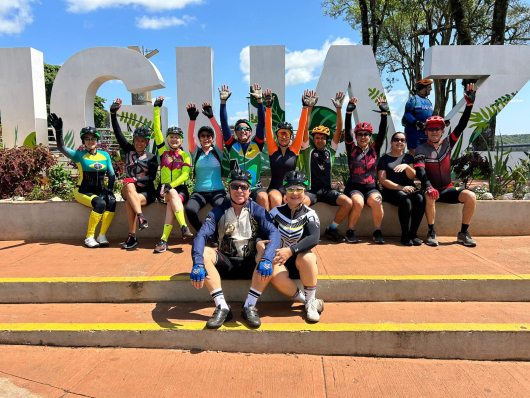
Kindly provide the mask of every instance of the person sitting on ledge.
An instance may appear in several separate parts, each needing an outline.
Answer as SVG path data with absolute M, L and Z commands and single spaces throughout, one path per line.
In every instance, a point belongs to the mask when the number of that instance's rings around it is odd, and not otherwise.
M 316 255 L 310 250 L 318 244 L 320 236 L 320 225 L 318 216 L 315 211 L 304 205 L 305 193 L 308 182 L 306 175 L 299 171 L 290 171 L 285 175 L 284 184 L 286 204 L 273 208 L 270 214 L 281 235 L 281 248 L 277 252 L 273 262 L 274 266 L 272 283 L 279 291 L 295 300 L 305 304 L 306 314 L 306 319 L 311 322 L 319 322 L 320 314 L 324 308 L 324 301 L 315 298 L 318 272 L 317 260 Z M 257 245 L 259 255 L 264 253 L 266 241 L 260 241 Z M 304 287 L 304 291 L 299 290 L 292 279 L 300 279 Z
M 422 240 L 418 238 L 417 232 L 422 220 L 425 209 L 425 201 L 421 192 L 417 191 L 414 185 L 414 179 L 416 175 L 416 171 L 414 168 L 414 158 L 409 154 L 405 154 L 404 150 L 406 146 L 406 138 L 405 134 L 401 132 L 396 132 L 391 139 L 391 151 L 381 157 L 377 166 L 379 181 L 383 187 L 382 195 L 384 200 L 393 205 L 398 207 L 398 214 L 402 232 L 401 241 L 404 246 L 421 246 Z
M 425 212 L 429 229 L 426 244 L 430 246 L 439 246 L 434 226 L 435 220 L 435 202 L 441 202 L 453 204 L 464 203 L 461 229 L 457 236 L 457 242 L 472 247 L 476 246 L 476 242 L 471 238 L 468 228 L 476 207 L 476 198 L 475 193 L 467 189 L 459 190 L 452 185 L 451 176 L 451 152 L 467 125 L 476 96 L 476 90 L 473 84 L 468 84 L 464 95 L 466 102 L 465 109 L 457 125 L 450 135 L 442 140 L 446 121 L 440 116 L 431 116 L 426 122 L 427 142 L 417 147 L 414 159 L 416 172 L 421 182 L 426 202 Z
M 84 127 L 80 132 L 81 140 L 85 146 L 85 150 L 76 151 L 65 146 L 62 132 L 63 120 L 53 113 L 50 116 L 50 122 L 56 132 L 56 140 L 58 150 L 77 164 L 80 176 L 74 192 L 75 199 L 80 203 L 93 209 L 90 215 L 85 242 L 85 246 L 92 248 L 109 246 L 106 234 L 111 224 L 115 214 L 116 200 L 113 191 L 115 180 L 115 174 L 109 154 L 104 151 L 97 151 L 97 145 L 101 135 L 94 127 Z M 102 220 L 101 231 L 96 241 L 94 237 L 96 228 L 100 220 Z M 104 179 L 106 173 L 108 177 L 108 187 L 104 189 Z
M 157 190 L 161 202 L 167 204 L 163 233 L 160 240 L 153 251 L 156 253 L 161 253 L 166 251 L 168 247 L 168 239 L 176 219 L 180 226 L 183 239 L 185 239 L 193 236 L 186 222 L 184 212 L 184 207 L 189 197 L 188 187 L 184 184 L 189 178 L 191 163 L 190 155 L 182 149 L 182 145 L 184 134 L 181 128 L 174 126 L 168 128 L 166 132 L 167 144 L 164 141 L 160 126 L 160 109 L 163 103 L 164 97 L 160 96 L 155 100 L 154 107 L 154 120 L 153 124 L 155 141 L 160 158 L 160 167 L 161 171 L 160 186 Z
M 371 208 L 374 226 L 373 239 L 376 243 L 381 244 L 385 242 L 381 230 L 381 225 L 384 213 L 381 194 L 377 188 L 376 179 L 376 164 L 378 155 L 386 136 L 387 126 L 388 105 L 384 98 L 380 97 L 377 102 L 381 112 L 381 116 L 377 138 L 372 141 L 373 128 L 371 124 L 363 122 L 357 124 L 353 130 L 357 144 L 353 140 L 351 119 L 357 103 L 357 98 L 351 99 L 347 105 L 345 127 L 345 142 L 350 176 L 344 190 L 344 194 L 352 200 L 352 209 L 348 217 L 348 229 L 346 233 L 346 243 L 358 243 L 358 239 L 355 234 L 355 226 L 366 203 Z
M 232 311 L 225 301 L 221 285 L 221 279 L 252 279 L 250 290 L 242 309 L 242 315 L 249 327 L 259 327 L 261 323 L 256 306 L 256 302 L 271 279 L 273 270 L 272 262 L 280 243 L 280 234 L 274 225 L 269 214 L 265 209 L 249 198 L 253 179 L 251 174 L 245 170 L 236 169 L 231 171 L 228 178 L 230 200 L 215 208 L 209 213 L 202 227 L 197 234 L 193 242 L 192 251 L 193 266 L 190 276 L 193 286 L 199 290 L 205 284 L 215 302 L 216 308 L 213 315 L 206 324 L 206 328 L 218 328 L 232 318 Z M 204 246 L 215 233 L 218 233 L 219 246 L 217 250 Z M 262 255 L 257 255 L 256 243 L 259 238 L 269 241 Z
M 118 143 L 125 154 L 126 177 L 123 183 L 122 195 L 126 201 L 126 207 L 129 231 L 128 237 L 122 248 L 128 250 L 132 250 L 136 248 L 138 244 L 136 237 L 136 217 L 138 220 L 140 230 L 148 227 L 148 222 L 144 217 L 142 211 L 142 206 L 147 206 L 156 200 L 157 194 L 154 184 L 158 168 L 158 164 L 156 156 L 147 150 L 151 136 L 151 132 L 145 127 L 141 126 L 136 128 L 133 134 L 133 144 L 129 143 L 123 134 L 119 125 L 117 117 L 117 113 L 121 106 L 122 100 L 118 97 L 112 104 L 110 108 L 111 121 L 113 130 Z
M 309 190 L 306 194 L 310 199 L 311 206 L 318 202 L 323 202 L 333 206 L 339 206 L 332 224 L 325 231 L 325 236 L 332 240 L 340 242 L 344 241 L 344 237 L 340 235 L 337 228 L 340 223 L 349 213 L 352 207 L 352 202 L 350 198 L 336 190 L 332 186 L 332 169 L 335 159 L 335 155 L 340 139 L 342 132 L 342 107 L 345 96 L 343 92 L 338 92 L 332 102 L 336 109 L 337 114 L 336 129 L 332 138 L 330 141 L 330 128 L 323 126 L 317 126 L 312 131 L 313 140 L 311 144 L 309 138 L 309 123 L 312 107 L 318 98 L 316 97 L 308 112 L 308 120 L 304 132 L 304 138 L 303 149 L 301 153 L 302 171 L 308 176 L 309 182 Z

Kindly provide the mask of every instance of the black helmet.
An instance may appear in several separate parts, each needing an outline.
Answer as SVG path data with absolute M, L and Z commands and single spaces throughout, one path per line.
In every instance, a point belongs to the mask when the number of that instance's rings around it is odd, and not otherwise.
M 285 174 L 283 186 L 287 188 L 294 185 L 299 185 L 307 187 L 308 185 L 308 180 L 306 174 L 300 171 L 294 170 L 295 171 L 290 171 Z
M 287 122 L 279 122 L 276 127 L 277 131 L 281 129 L 291 130 L 290 131 L 292 135 L 293 132 L 293 127 L 291 123 Z
M 234 126 L 237 128 L 238 125 L 242 123 L 247 124 L 251 129 L 251 131 L 253 127 L 251 123 L 251 122 L 246 119 L 239 119 L 235 124 Z
M 136 128 L 133 134 L 133 136 L 141 137 L 143 138 L 150 139 L 151 137 L 151 132 L 145 127 L 141 126 Z
M 235 169 L 231 171 L 230 171 L 227 182 L 229 183 L 233 181 L 244 181 L 248 183 L 250 185 L 252 185 L 252 175 L 248 171 L 241 169 Z
M 209 134 L 214 137 L 215 136 L 215 132 L 214 132 L 213 128 L 212 128 L 208 126 L 203 126 L 199 128 L 198 133 L 199 137 L 202 132 L 205 132 Z
M 184 138 L 184 134 L 181 128 L 180 128 L 176 126 L 171 126 L 173 127 L 169 127 L 166 132 L 166 137 L 170 134 L 177 134 L 181 136 L 181 138 Z
M 100 137 L 100 133 L 93 127 L 91 127 L 87 126 L 87 127 L 82 128 L 80 134 L 81 140 L 83 140 L 83 137 L 87 134 L 91 134 L 95 135 L 98 139 L 99 141 Z

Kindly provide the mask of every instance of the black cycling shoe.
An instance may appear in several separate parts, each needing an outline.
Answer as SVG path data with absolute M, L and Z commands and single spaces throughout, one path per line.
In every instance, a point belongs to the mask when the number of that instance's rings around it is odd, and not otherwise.
M 341 236 L 336 228 L 327 227 L 325 231 L 325 236 L 330 239 L 337 242 L 342 242 L 344 241 L 344 237 Z
M 345 241 L 348 243 L 358 243 L 359 241 L 355 234 L 355 230 L 351 229 L 348 229 L 346 233 L 346 236 Z
M 252 305 L 247 306 L 249 307 L 243 307 L 242 310 L 242 316 L 246 321 L 248 326 L 252 328 L 257 328 L 261 326 L 261 323 L 260 318 L 258 314 L 258 310 Z
M 433 231 L 428 231 L 426 245 L 435 247 L 439 245 L 439 244 L 435 230 L 431 230 Z
M 409 233 L 403 233 L 401 237 L 401 243 L 405 246 L 411 246 L 413 245 L 413 241 L 411 239 L 409 235 Z
M 188 237 L 193 237 L 193 232 L 192 234 L 188 226 L 182 226 L 181 229 L 183 239 L 190 238 Z
M 466 246 L 470 247 L 474 247 L 476 246 L 476 242 L 470 235 L 468 231 L 464 232 L 466 233 L 460 232 L 458 233 L 457 238 L 457 242 Z
M 379 230 L 375 230 L 373 234 L 373 239 L 375 243 L 380 244 L 384 244 L 385 242 L 385 240 L 382 234 L 381 230 L 377 229 Z
M 129 234 L 129 235 L 125 243 L 122 247 L 122 248 L 127 250 L 131 250 L 135 249 L 138 244 L 136 237 L 134 234 Z
M 162 253 L 166 251 L 168 247 L 168 243 L 165 241 L 161 239 L 155 247 L 154 252 L 155 253 Z
M 142 217 L 140 217 L 138 218 L 139 222 L 139 228 L 140 230 L 148 228 L 148 223 L 146 219 Z
M 216 307 L 216 308 L 211 318 L 206 322 L 206 327 L 210 329 L 216 329 L 222 326 L 224 322 L 231 320 L 233 316 L 230 305 L 228 309 L 221 309 L 220 305 Z
M 417 235 L 416 233 L 410 233 L 410 239 L 411 239 L 414 246 L 421 246 L 423 242 Z

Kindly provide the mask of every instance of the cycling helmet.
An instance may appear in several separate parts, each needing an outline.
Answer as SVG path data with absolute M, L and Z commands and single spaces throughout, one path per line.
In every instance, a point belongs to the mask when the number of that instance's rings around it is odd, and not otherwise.
M 251 123 L 251 122 L 246 119 L 239 119 L 235 124 L 234 126 L 237 128 L 238 125 L 242 123 L 246 124 L 252 129 L 253 127 Z
M 330 136 L 330 130 L 328 127 L 322 126 L 317 126 L 312 130 L 312 134 L 323 134 L 327 136 Z
M 83 140 L 83 137 L 87 134 L 91 134 L 95 135 L 98 139 L 99 141 L 100 137 L 101 137 L 99 132 L 93 127 L 91 127 L 87 126 L 87 127 L 82 128 L 80 134 L 81 140 Z
M 425 126 L 426 130 L 429 126 L 434 125 L 439 125 L 443 128 L 445 128 L 445 119 L 439 116 L 430 116 L 426 121 Z
M 426 79 L 419 80 L 419 81 L 415 83 L 416 90 L 420 90 L 428 86 L 433 84 L 433 81 L 429 79 L 425 78 Z
M 289 130 L 291 133 L 292 135 L 293 131 L 293 127 L 291 123 L 285 122 L 281 122 L 277 124 L 276 128 L 277 130 L 275 131 L 278 131 L 282 129 Z
M 180 128 L 176 126 L 172 126 L 168 128 L 166 132 L 166 137 L 171 134 L 177 134 L 182 138 L 184 138 L 184 134 L 181 128 Z
M 372 135 L 373 133 L 373 128 L 371 124 L 369 123 L 363 122 L 358 124 L 357 124 L 354 129 L 354 134 L 358 134 L 356 133 L 360 131 L 365 131 Z
M 213 128 L 212 128 L 208 126 L 203 126 L 199 128 L 198 133 L 199 137 L 202 132 L 205 132 L 209 134 L 213 137 L 215 136 L 215 132 L 214 132 Z
M 252 175 L 248 171 L 241 169 L 235 169 L 231 171 L 230 171 L 227 182 L 229 183 L 233 181 L 244 181 L 248 183 L 250 185 L 252 185 Z
M 300 171 L 294 170 L 295 171 L 290 171 L 285 174 L 283 185 L 285 189 L 291 186 L 298 185 L 307 187 L 308 185 L 308 181 L 307 177 L 304 173 Z
M 150 139 L 151 137 L 151 132 L 146 128 L 142 126 L 136 128 L 133 134 L 133 136 L 141 137 L 143 138 Z

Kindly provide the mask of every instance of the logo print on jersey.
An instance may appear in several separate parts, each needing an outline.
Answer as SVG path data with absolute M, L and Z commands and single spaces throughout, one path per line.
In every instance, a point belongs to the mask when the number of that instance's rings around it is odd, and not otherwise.
M 96 169 L 96 170 L 100 170 L 104 168 L 104 164 L 103 166 L 101 163 L 94 163 L 90 165 L 90 167 Z

